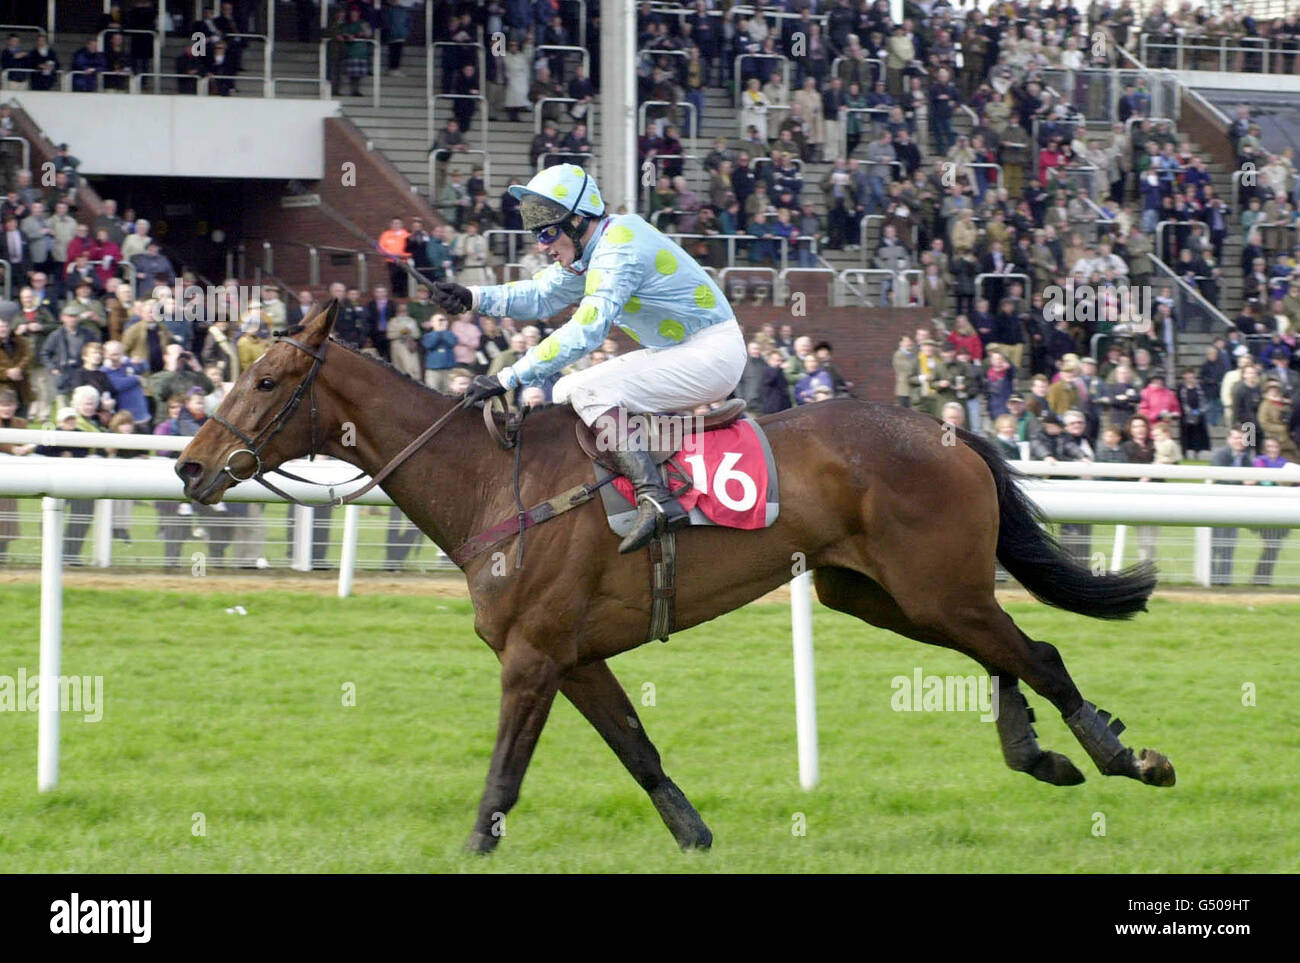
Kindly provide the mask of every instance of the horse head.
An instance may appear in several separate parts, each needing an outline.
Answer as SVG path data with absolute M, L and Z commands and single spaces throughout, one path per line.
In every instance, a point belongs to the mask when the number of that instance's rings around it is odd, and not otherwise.
M 299 329 L 277 339 L 261 358 L 244 370 L 213 416 L 209 418 L 178 457 L 175 470 L 183 483 L 186 497 L 203 504 L 215 504 L 230 486 L 271 470 L 289 460 L 315 452 L 320 441 L 311 386 L 325 358 L 328 339 L 338 315 L 339 303 L 333 299 L 307 316 Z

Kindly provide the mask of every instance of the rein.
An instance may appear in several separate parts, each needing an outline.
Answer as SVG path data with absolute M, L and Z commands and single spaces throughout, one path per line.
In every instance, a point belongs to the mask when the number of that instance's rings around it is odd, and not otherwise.
M 393 458 L 361 488 L 344 496 L 333 495 L 334 486 L 304 478 L 281 468 L 268 469 L 291 480 L 311 485 L 330 488 L 330 500 L 323 503 L 304 502 L 283 491 L 266 478 L 262 457 L 263 450 L 285 426 L 306 395 L 310 399 L 311 445 L 309 460 L 314 461 L 317 454 L 317 409 L 312 385 L 325 359 L 328 340 L 324 342 L 317 353 L 294 338 L 285 336 L 278 339 L 306 353 L 313 359 L 312 368 L 274 418 L 254 436 L 250 437 L 235 425 L 214 413 L 211 419 L 238 438 L 246 447 L 230 452 L 222 469 L 196 498 L 202 498 L 226 473 L 236 484 L 253 479 L 278 496 L 296 505 L 307 507 L 338 507 L 356 500 L 378 485 L 439 431 L 464 402 L 455 405 Z M 230 465 L 234 457 L 245 452 L 253 457 L 255 467 L 252 474 L 240 477 Z M 348 484 L 365 476 L 367 472 L 361 471 L 356 476 L 338 484 Z

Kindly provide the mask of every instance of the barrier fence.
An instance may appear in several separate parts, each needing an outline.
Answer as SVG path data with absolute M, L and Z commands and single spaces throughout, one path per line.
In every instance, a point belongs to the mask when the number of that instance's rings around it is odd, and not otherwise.
M 289 507 L 253 483 L 234 487 L 221 507 L 192 506 L 183 502 L 171 458 L 150 456 L 148 450 L 181 450 L 189 439 L 164 436 L 115 435 L 89 440 L 84 433 L 0 430 L 0 443 L 90 446 L 111 444 L 122 451 L 145 450 L 143 457 L 72 460 L 39 456 L 0 456 L 0 497 L 16 499 L 0 506 L 0 530 L 13 536 L 0 548 L 0 566 L 19 567 L 43 563 L 41 515 L 33 498 L 48 495 L 69 499 L 60 543 L 67 563 L 128 572 L 149 568 L 212 571 L 251 569 L 338 570 L 341 580 L 351 578 L 351 570 L 425 572 L 454 570 L 452 563 L 377 490 L 346 509 Z M 1166 581 L 1192 581 L 1208 585 L 1211 548 L 1209 528 L 1268 530 L 1300 526 L 1300 465 L 1286 470 L 1108 464 L 1104 466 L 1023 462 L 1018 467 L 1037 475 L 1077 476 L 1072 480 L 1034 480 L 1027 485 L 1031 497 L 1058 523 L 1101 526 L 1082 551 L 1079 530 L 1066 530 L 1065 545 L 1087 556 L 1126 525 L 1159 526 L 1162 533 L 1145 537 Z M 1300 587 L 1300 541 L 1235 533 L 1215 537 L 1239 547 L 1241 558 L 1227 579 L 1233 584 L 1250 584 L 1258 574 L 1247 568 L 1276 541 L 1279 553 L 1271 584 Z M 342 462 L 322 459 L 290 465 L 290 472 L 334 484 L 350 476 L 351 468 Z M 1103 473 L 1107 479 L 1157 477 L 1177 482 L 1218 481 L 1214 486 L 1078 479 Z M 328 489 L 296 484 L 289 493 L 312 502 L 328 501 Z M 1121 543 L 1118 557 L 1108 551 L 1108 565 L 1132 560 L 1134 549 Z M 1188 537 L 1187 526 L 1205 529 L 1205 534 Z
M 1300 551 L 1286 543 L 1291 528 L 1300 527 L 1300 500 L 1294 488 L 1245 488 L 1243 482 L 1300 483 L 1300 469 L 1200 469 L 1146 465 L 1105 465 L 1107 474 L 1161 476 L 1179 480 L 1198 473 L 1236 485 L 1233 489 L 1190 484 L 1106 483 L 1036 479 L 1025 483 L 1026 492 L 1048 518 L 1071 524 L 1061 529 L 1066 549 L 1095 572 L 1120 569 L 1127 560 L 1128 522 L 1143 523 L 1136 533 L 1136 555 L 1154 558 L 1168 572 L 1188 572 L 1200 584 L 1231 584 L 1245 559 L 1237 556 L 1240 526 L 1255 527 L 1262 545 L 1251 578 L 1259 584 L 1263 572 L 1275 584 L 1300 585 Z M 61 662 L 64 552 L 74 523 L 94 525 L 100 562 L 113 564 L 101 538 L 116 522 L 115 504 L 124 499 L 155 499 L 165 503 L 158 513 L 182 529 L 199 520 L 216 526 L 220 512 L 214 507 L 205 514 L 177 500 L 181 493 L 171 457 L 85 460 L 5 455 L 0 456 L 0 497 L 40 498 L 40 513 L 1 506 L 18 524 L 18 542 L 24 541 L 24 522 L 37 531 L 41 586 L 37 789 L 43 793 L 57 789 L 60 762 L 57 684 Z M 802 787 L 810 790 L 818 779 L 810 578 L 806 571 L 790 583 L 799 774 Z M 0 443 L 92 446 L 110 441 L 121 450 L 180 449 L 190 439 L 121 435 L 91 440 L 76 432 L 2 430 Z M 378 488 L 344 508 L 338 594 L 348 596 L 359 557 L 362 505 L 384 505 L 388 498 Z M 294 506 L 291 556 L 299 569 L 313 568 L 313 542 L 319 529 L 310 507 Z M 294 461 L 286 466 L 293 474 L 340 486 L 351 476 L 348 465 L 324 458 L 316 462 Z M 253 482 L 229 489 L 224 500 L 227 515 L 236 506 L 279 501 Z M 1018 462 L 1018 467 L 1041 474 L 1072 474 L 1104 467 Z M 281 482 L 289 495 L 306 500 L 335 492 L 285 478 Z M 197 552 L 189 559 L 191 576 L 207 575 L 206 554 Z M 1180 526 L 1172 537 L 1154 525 Z M 1094 539 L 1112 550 L 1092 552 Z M 1112 531 L 1088 526 L 1117 522 Z M 179 505 L 189 507 L 194 514 L 182 515 Z M 1188 539 L 1185 526 L 1198 525 Z

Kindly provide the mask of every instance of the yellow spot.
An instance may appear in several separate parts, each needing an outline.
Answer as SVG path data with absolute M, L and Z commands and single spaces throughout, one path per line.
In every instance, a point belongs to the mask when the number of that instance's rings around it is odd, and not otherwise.
M 568 190 L 563 184 L 557 184 L 553 190 L 553 196 L 557 198 L 563 198 L 567 196 Z
M 545 338 L 537 347 L 536 349 L 538 361 L 549 362 L 559 355 L 560 346 L 553 336 Z
M 624 311 L 630 314 L 634 314 L 640 311 L 642 306 L 640 299 L 634 295 L 628 300 L 624 306 Z
M 575 313 L 574 317 L 580 325 L 589 325 L 596 322 L 598 314 L 598 310 L 594 304 L 587 303 L 583 303 Z
M 640 339 L 634 330 L 626 326 L 622 326 L 622 329 L 627 336 L 637 344 L 641 343 Z
M 701 308 L 707 310 L 714 308 L 716 305 L 716 297 L 709 285 L 701 284 L 694 289 L 694 299 L 696 304 Z
M 685 328 L 681 323 L 671 319 L 666 319 L 660 322 L 658 329 L 658 333 L 663 337 L 673 341 L 681 341 L 685 335 Z
M 606 236 L 611 244 L 625 244 L 631 242 L 634 238 L 634 233 L 630 228 L 625 225 L 617 225 L 609 229 Z
M 586 173 L 583 168 L 577 165 L 571 165 L 574 175 L 578 177 L 585 177 Z
M 546 273 L 547 268 L 543 268 L 532 275 L 532 279 L 535 280 L 540 279 L 542 275 Z
M 598 195 L 594 192 L 589 195 L 589 204 L 594 207 L 598 207 L 602 206 Z
M 661 274 L 666 275 L 672 275 L 677 269 L 677 262 L 675 257 L 672 252 L 666 249 L 662 249 L 656 254 L 655 261 L 656 270 Z
M 590 295 L 599 289 L 602 279 L 602 273 L 598 270 L 592 269 L 588 274 L 586 279 L 584 293 Z

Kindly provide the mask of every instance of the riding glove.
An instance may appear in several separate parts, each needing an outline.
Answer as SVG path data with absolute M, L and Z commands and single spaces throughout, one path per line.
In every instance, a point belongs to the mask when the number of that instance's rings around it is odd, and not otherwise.
M 443 310 L 451 314 L 460 314 L 473 309 L 473 294 L 468 287 L 454 283 L 442 281 L 433 285 L 432 297 L 436 304 Z
M 480 374 L 475 377 L 466 393 L 465 400 L 465 405 L 471 405 L 482 401 L 486 401 L 496 396 L 505 394 L 507 389 L 496 376 Z

